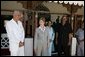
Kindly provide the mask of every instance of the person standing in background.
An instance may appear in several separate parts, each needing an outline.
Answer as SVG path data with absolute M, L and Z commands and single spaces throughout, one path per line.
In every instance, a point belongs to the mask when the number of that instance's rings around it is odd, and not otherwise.
M 48 21 L 48 25 L 47 28 L 49 33 L 50 39 L 49 38 L 50 42 L 49 43 L 50 45 L 48 49 L 48 53 L 50 54 L 47 55 L 51 56 L 52 51 L 54 48 L 53 39 L 54 41 L 54 34 L 55 36 L 53 28 L 51 27 L 52 23 L 51 21 Z
M 81 24 L 81 27 L 77 30 L 75 34 L 77 37 L 78 44 L 77 51 L 77 56 L 84 56 L 84 20 Z
M 72 29 L 70 24 L 68 22 L 67 15 L 64 15 L 61 20 L 61 23 L 60 23 L 56 32 L 56 37 L 57 35 L 56 40 L 56 45 L 58 45 L 58 55 L 61 56 L 62 54 L 63 51 L 65 56 L 70 56 L 70 50 L 71 40 L 72 36 L 71 38 L 70 36 L 72 32 Z
M 9 21 L 6 23 L 6 29 L 9 41 L 9 47 L 11 55 L 12 56 L 24 56 L 24 41 L 25 35 L 23 26 L 21 21 L 20 20 L 23 16 L 23 14 L 19 11 L 14 11 L 13 16 L 13 18 Z

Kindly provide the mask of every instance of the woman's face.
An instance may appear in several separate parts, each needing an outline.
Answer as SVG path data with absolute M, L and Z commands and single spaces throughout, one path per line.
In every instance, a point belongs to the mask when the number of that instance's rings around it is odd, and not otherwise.
M 39 23 L 40 25 L 44 25 L 46 23 L 42 20 L 40 20 Z
M 61 21 L 66 22 L 67 21 L 67 17 L 63 17 L 63 20 Z
M 50 20 L 48 23 L 48 26 L 51 26 L 52 24 Z

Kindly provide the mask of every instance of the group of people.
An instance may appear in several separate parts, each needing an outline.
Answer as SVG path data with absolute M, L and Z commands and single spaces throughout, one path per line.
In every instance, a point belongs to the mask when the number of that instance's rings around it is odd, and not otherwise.
M 24 56 L 24 46 L 25 32 L 21 21 L 20 20 L 22 19 L 23 15 L 21 11 L 14 11 L 13 14 L 13 18 L 9 21 L 6 23 L 6 29 L 9 40 L 9 45 L 10 55 L 13 56 Z M 52 46 L 51 47 L 53 39 L 51 39 L 51 37 L 54 38 L 54 35 L 53 30 L 51 26 L 51 22 L 49 20 L 49 24 L 48 28 L 46 27 L 45 26 L 45 19 L 46 18 L 42 17 L 39 22 L 40 25 L 39 28 L 36 29 L 34 40 L 34 48 L 36 55 L 36 56 L 40 56 L 40 55 L 44 56 L 48 56 L 47 52 L 48 54 L 48 51 L 50 56 L 51 54 L 51 50 L 50 50 Z M 50 44 L 48 43 L 50 40 Z M 49 50 L 48 48 L 49 46 Z M 50 33 L 51 32 L 53 33 Z
M 41 17 L 39 20 L 39 26 L 40 27 L 36 28 L 34 38 L 34 48 L 33 46 L 34 50 L 35 56 L 51 56 L 54 44 L 53 43 L 53 42 L 55 38 L 55 42 L 58 47 L 58 55 L 60 56 L 62 53 L 63 50 L 65 56 L 69 56 L 70 54 L 70 52 L 71 40 L 73 36 L 72 35 L 72 31 L 71 26 L 68 21 L 67 15 L 64 15 L 61 20 L 61 23 L 58 24 L 55 32 L 54 28 L 53 30 L 52 23 L 52 21 L 48 21 L 48 25 L 46 27 L 45 24 L 45 17 Z M 9 45 L 11 56 L 24 56 L 24 42 L 25 34 L 24 29 L 22 25 L 22 22 L 18 20 L 22 19 L 23 15 L 20 11 L 14 11 L 12 20 L 10 20 L 10 21 L 6 23 L 6 29 L 9 40 Z M 79 41 L 85 41 L 84 40 L 84 30 L 80 29 L 79 29 L 77 33 L 76 31 L 76 35 L 78 35 L 78 37 Z M 81 48 L 81 46 L 80 44 L 82 44 L 82 46 L 83 46 L 84 42 L 83 45 L 81 42 L 79 42 L 79 48 L 80 51 L 78 51 L 78 54 L 81 50 L 84 52 L 85 51 L 81 49 L 85 49 L 83 48 L 85 47 Z M 55 36 L 56 34 L 56 38 Z

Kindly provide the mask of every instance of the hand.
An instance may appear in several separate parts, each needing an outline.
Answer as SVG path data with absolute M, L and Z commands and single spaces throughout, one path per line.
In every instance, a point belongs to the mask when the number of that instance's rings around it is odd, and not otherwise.
M 19 41 L 21 42 L 19 42 L 19 47 L 20 47 L 24 46 L 24 42 Z
M 68 46 L 72 45 L 71 44 L 71 42 L 68 42 Z
M 58 44 L 57 40 L 56 42 L 56 46 Z

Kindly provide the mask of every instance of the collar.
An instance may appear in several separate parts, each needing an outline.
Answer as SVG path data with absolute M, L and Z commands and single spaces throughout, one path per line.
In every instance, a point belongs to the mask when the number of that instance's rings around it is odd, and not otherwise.
M 44 25 L 44 28 L 41 28 L 39 25 L 39 29 L 40 29 L 44 32 L 46 28 Z
M 19 20 L 18 22 L 17 20 L 18 23 L 16 23 L 16 22 L 13 18 L 12 21 L 17 24 L 19 24 Z

